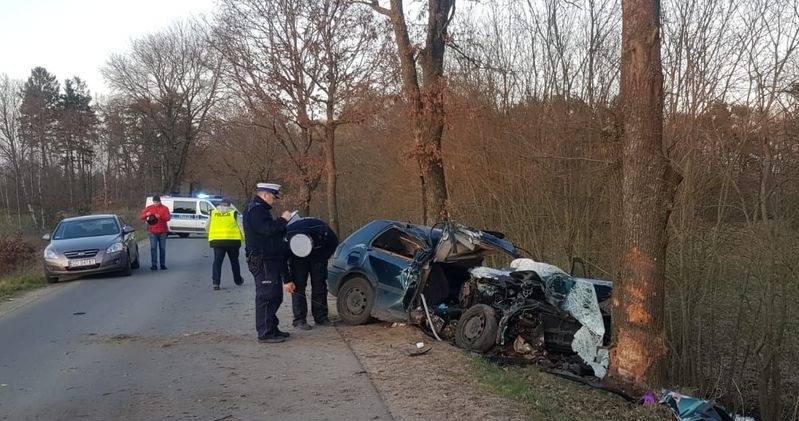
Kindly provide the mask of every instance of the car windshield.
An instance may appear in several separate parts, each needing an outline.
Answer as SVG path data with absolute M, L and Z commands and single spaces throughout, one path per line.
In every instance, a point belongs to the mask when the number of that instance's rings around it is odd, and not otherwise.
M 63 221 L 59 224 L 53 236 L 53 240 L 72 239 L 77 238 L 101 236 L 118 234 L 120 230 L 115 218 L 107 217 L 109 218 L 98 218 L 81 220 Z

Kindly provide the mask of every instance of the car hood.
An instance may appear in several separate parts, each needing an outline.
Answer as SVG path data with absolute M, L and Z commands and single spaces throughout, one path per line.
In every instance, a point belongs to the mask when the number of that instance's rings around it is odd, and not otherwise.
M 497 235 L 451 222 L 444 222 L 439 239 L 435 246 L 433 257 L 433 261 L 438 262 L 444 262 L 457 260 L 461 257 L 488 253 L 498 251 L 506 253 L 514 257 L 519 257 L 515 246 L 510 242 L 501 238 Z
M 104 249 L 120 239 L 119 234 L 114 234 L 112 235 L 98 236 L 69 239 L 52 240 L 48 248 L 55 252 L 65 252 L 77 250 L 98 249 Z

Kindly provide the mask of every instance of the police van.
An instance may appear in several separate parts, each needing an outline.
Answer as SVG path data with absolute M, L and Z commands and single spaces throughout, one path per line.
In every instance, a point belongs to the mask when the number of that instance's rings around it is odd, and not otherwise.
M 198 195 L 197 197 L 177 196 L 166 196 L 160 196 L 161 203 L 169 209 L 171 214 L 171 220 L 167 223 L 170 234 L 175 234 L 183 238 L 187 237 L 191 234 L 205 234 L 208 221 L 212 210 L 216 209 L 217 205 L 221 202 L 223 196 Z M 148 196 L 146 200 L 146 207 L 152 204 L 152 196 Z M 239 213 L 239 219 L 241 215 L 233 204 L 230 206 Z

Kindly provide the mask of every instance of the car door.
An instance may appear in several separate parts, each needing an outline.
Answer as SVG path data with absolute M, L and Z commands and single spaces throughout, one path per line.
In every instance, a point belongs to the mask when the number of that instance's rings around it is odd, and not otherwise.
M 391 319 L 406 320 L 408 315 L 403 303 L 410 281 L 408 274 L 414 256 L 422 246 L 423 242 L 395 226 L 391 226 L 376 236 L 369 246 L 367 251 L 369 265 L 377 279 L 377 287 L 375 293 L 375 304 L 372 312 L 383 313 L 381 318 L 385 320 Z
M 197 200 L 180 198 L 182 199 L 175 198 L 173 201 L 172 214 L 170 224 L 170 231 L 174 232 L 183 233 L 200 232 L 198 221 L 197 223 L 198 215 Z
M 216 209 L 210 202 L 203 200 L 198 202 L 198 217 L 197 221 L 198 223 L 198 227 L 205 231 L 207 227 L 210 217 L 211 210 Z

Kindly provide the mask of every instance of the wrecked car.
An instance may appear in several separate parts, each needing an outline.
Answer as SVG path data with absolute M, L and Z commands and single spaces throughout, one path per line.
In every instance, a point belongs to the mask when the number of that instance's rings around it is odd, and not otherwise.
M 608 364 L 607 346 L 610 338 L 610 318 L 607 302 L 611 295 L 612 282 L 572 276 L 555 266 L 522 258 L 518 249 L 500 233 L 471 228 L 449 221 L 431 227 L 386 220 L 375 220 L 356 231 L 340 244 L 328 265 L 328 289 L 337 299 L 338 313 L 343 322 L 356 325 L 366 323 L 371 317 L 388 322 L 407 322 L 418 325 L 437 338 L 446 338 L 462 348 L 483 353 L 504 352 L 522 355 L 529 359 L 579 356 L 584 367 L 590 367 L 596 377 L 604 377 Z M 493 255 L 493 259 L 511 261 L 509 266 L 497 268 L 483 265 Z

